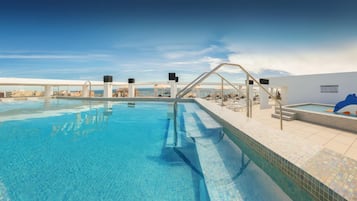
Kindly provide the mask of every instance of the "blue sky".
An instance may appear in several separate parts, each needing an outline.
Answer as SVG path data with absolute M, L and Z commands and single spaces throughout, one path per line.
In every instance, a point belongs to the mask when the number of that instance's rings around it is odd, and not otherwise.
M 203 72 L 207 71 L 221 62 L 233 62 L 241 64 L 258 77 L 265 77 L 292 74 L 305 74 L 350 71 L 357 71 L 357 25 L 357 2 L 344 0 L 338 1 L 302 0 L 298 1 L 284 0 L 266 1 L 250 0 L 194 1 L 182 0 L 86 1 L 70 1 L 64 0 L 32 1 L 2 0 L 0 10 L 0 77 L 52 78 L 59 79 L 82 79 L 101 80 L 103 75 L 113 75 L 115 81 L 125 81 L 132 76 L 138 81 L 167 81 L 167 72 L 176 72 L 183 81 L 189 81 Z M 237 75 L 236 69 L 226 68 L 222 72 L 232 77 Z

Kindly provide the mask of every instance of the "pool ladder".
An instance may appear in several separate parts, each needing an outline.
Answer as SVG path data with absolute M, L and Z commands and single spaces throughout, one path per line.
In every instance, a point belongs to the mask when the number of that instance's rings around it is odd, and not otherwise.
M 174 144 L 176 147 L 177 143 L 177 104 L 180 99 L 181 99 L 190 92 L 198 85 L 208 78 L 210 75 L 214 74 L 218 75 L 221 78 L 222 82 L 222 95 L 223 93 L 223 81 L 225 81 L 234 88 L 238 90 L 238 89 L 226 79 L 222 76 L 215 71 L 217 71 L 224 66 L 231 66 L 236 67 L 243 71 L 246 75 L 246 102 L 247 100 L 246 107 L 246 114 L 248 118 L 252 118 L 252 101 L 249 100 L 249 80 L 252 80 L 254 84 L 255 83 L 273 99 L 274 99 L 277 104 L 278 104 L 280 111 L 282 111 L 282 105 L 280 101 L 278 100 L 276 96 L 271 93 L 263 86 L 244 68 L 241 65 L 232 63 L 221 63 L 213 69 L 211 71 L 203 73 L 187 85 L 177 93 L 175 100 L 173 104 L 174 109 L 174 131 L 175 137 Z M 283 122 L 282 113 L 280 113 L 280 129 L 283 130 Z M 223 95 L 222 98 L 223 100 Z

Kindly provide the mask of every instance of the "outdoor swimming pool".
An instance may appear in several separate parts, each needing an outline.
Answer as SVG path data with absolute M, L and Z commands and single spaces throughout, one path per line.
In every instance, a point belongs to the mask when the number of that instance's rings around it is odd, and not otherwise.
M 52 99 L 47 101 L 23 102 L 17 106 L 1 103 L 0 120 L 0 200 L 171 200 L 255 200 L 264 198 L 264 200 L 290 200 L 289 195 L 298 200 L 310 199 L 307 195 L 303 195 L 297 186 L 283 187 L 284 191 L 261 168 L 257 164 L 226 135 L 222 133 L 215 137 L 193 132 L 195 127 L 190 120 L 195 119 L 200 115 L 205 115 L 192 103 L 179 104 L 180 146 L 174 148 L 168 144 L 169 135 L 172 134 L 172 107 L 171 103 L 141 102 L 131 103 L 123 102 L 63 100 Z M 192 109 L 197 110 L 197 115 L 187 117 L 187 113 Z M 220 170 L 216 172 L 211 169 Z M 203 125 L 202 121 L 198 126 Z

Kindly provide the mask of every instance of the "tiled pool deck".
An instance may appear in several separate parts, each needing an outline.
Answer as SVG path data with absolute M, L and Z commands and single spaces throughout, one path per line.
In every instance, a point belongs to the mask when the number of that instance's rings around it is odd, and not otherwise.
M 216 103 L 200 99 L 195 99 L 199 104 L 210 111 L 213 115 L 219 118 L 223 122 L 236 128 L 243 133 L 242 139 L 252 146 L 257 152 L 261 152 L 267 159 L 278 166 L 286 174 L 292 178 L 306 190 L 313 194 L 316 200 L 357 200 L 357 134 L 321 126 L 296 120 L 289 122 L 283 121 L 284 130 L 280 132 L 280 120 L 272 118 L 273 109 L 260 110 L 258 105 L 253 107 L 253 119 L 246 118 L 245 112 L 236 112 L 220 106 Z M 334 192 L 329 191 L 331 188 Z

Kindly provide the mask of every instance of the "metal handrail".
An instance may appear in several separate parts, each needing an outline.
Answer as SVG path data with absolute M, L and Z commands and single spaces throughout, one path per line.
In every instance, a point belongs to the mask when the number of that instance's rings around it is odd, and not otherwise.
M 240 92 L 240 88 L 239 90 L 236 86 L 233 85 L 235 84 L 233 84 L 221 75 L 218 73 L 216 72 L 214 73 L 226 82 L 235 89 L 239 92 Z
M 216 67 L 207 73 L 204 73 L 199 76 L 200 77 L 199 81 L 197 78 L 196 81 L 198 82 L 196 82 L 189 87 L 187 87 L 185 91 L 180 90 L 180 92 L 176 95 L 176 99 L 175 101 L 176 103 L 178 98 L 179 99 L 181 98 L 191 91 L 192 89 L 203 81 L 212 74 L 224 65 L 225 65 L 225 63 L 221 63 L 223 64 L 220 64 Z
M 188 84 L 176 94 L 176 98 L 181 96 L 181 92 L 182 93 L 186 90 L 192 85 L 196 86 L 195 83 L 195 82 L 204 76 L 207 72 L 203 73 L 194 80 Z
M 178 92 L 176 96 L 176 98 L 174 102 L 174 108 L 175 136 L 176 134 L 175 140 L 175 144 L 176 146 L 177 136 L 176 120 L 177 110 L 177 104 L 178 100 L 185 96 L 188 93 L 196 86 L 199 84 L 222 67 L 226 65 L 230 66 L 234 66 L 240 68 L 247 76 L 247 82 L 251 79 L 261 88 L 272 98 L 276 101 L 275 102 L 279 104 L 280 112 L 280 129 L 283 130 L 282 115 L 282 105 L 280 101 L 272 94 L 262 85 L 245 69 L 240 65 L 239 64 L 229 63 L 221 63 L 213 69 L 207 73 L 202 74 L 183 89 Z M 249 103 L 247 99 L 247 117 L 251 117 L 252 116 L 249 111 Z M 246 87 L 247 95 L 248 93 L 248 88 L 249 84 L 247 83 L 246 82 L 247 89 Z M 247 98 L 248 100 L 248 95 Z

